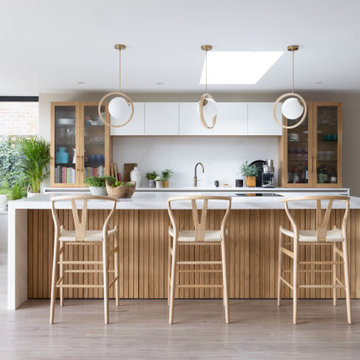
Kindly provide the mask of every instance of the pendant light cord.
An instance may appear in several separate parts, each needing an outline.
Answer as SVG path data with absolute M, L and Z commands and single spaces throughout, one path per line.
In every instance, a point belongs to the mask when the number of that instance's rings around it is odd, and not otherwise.
M 119 49 L 119 88 L 121 91 L 121 49 Z
M 207 77 L 208 69 L 208 50 L 206 50 L 206 57 L 205 66 L 206 74 L 205 72 L 206 87 L 205 86 L 206 92 L 205 90 L 206 94 L 208 91 L 208 87 L 207 83 L 208 81 Z
M 292 93 L 294 93 L 294 50 L 292 50 Z

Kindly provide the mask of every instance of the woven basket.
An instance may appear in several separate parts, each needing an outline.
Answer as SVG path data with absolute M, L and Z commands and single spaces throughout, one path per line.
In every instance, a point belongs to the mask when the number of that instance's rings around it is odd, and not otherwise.
M 113 182 L 106 180 L 106 189 L 109 196 L 117 198 L 129 198 L 132 196 L 135 191 L 136 187 L 136 182 L 130 182 L 135 186 L 120 185 L 122 186 L 116 187 L 110 186 L 114 183 Z

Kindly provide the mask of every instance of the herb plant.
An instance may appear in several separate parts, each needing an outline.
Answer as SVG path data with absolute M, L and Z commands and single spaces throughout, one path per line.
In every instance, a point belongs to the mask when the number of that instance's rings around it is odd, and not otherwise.
M 247 161 L 241 166 L 241 171 L 243 175 L 243 176 L 247 177 L 251 177 L 259 175 L 258 174 L 258 168 L 254 165 L 249 165 Z

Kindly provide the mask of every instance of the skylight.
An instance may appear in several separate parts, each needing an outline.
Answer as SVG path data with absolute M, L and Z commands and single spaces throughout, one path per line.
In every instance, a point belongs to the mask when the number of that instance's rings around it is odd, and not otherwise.
M 283 53 L 282 51 L 208 51 L 208 84 L 256 84 L 262 77 L 275 63 L 279 59 Z M 205 59 L 200 80 L 200 84 L 205 84 Z

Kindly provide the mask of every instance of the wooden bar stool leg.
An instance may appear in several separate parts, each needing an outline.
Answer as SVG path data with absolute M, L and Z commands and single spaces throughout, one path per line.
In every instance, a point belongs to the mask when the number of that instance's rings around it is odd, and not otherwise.
M 347 318 L 348 324 L 352 324 L 351 307 L 351 296 L 350 291 L 349 270 L 348 252 L 347 247 L 347 240 L 346 238 L 343 242 L 344 266 L 345 284 L 346 298 L 347 314 Z
M 115 248 L 117 249 L 114 253 L 114 266 L 115 278 L 117 278 L 117 279 L 114 285 L 115 287 L 116 306 L 119 306 L 120 304 L 120 289 L 119 262 L 119 243 L 118 232 L 117 230 L 114 236 Z
M 168 307 L 170 304 L 170 294 L 171 270 L 171 237 L 172 236 L 168 235 L 168 275 L 167 279 L 168 295 Z
M 107 242 L 104 238 L 103 240 L 102 247 L 102 252 L 103 272 L 103 278 L 104 298 L 104 317 L 105 325 L 109 323 L 108 294 L 108 271 L 107 250 Z
M 58 250 L 59 246 L 59 242 L 57 238 L 57 234 L 55 234 L 54 248 L 53 257 L 52 276 L 51 289 L 51 295 L 50 316 L 50 324 L 54 323 L 55 308 L 56 294 L 56 275 Z
M 277 306 L 280 306 L 281 304 L 281 280 L 280 280 L 282 273 L 282 251 L 281 251 L 283 239 L 283 235 L 280 229 L 279 232 L 279 242 L 278 261 L 278 282 L 277 287 L 278 285 L 277 292 Z
M 64 259 L 64 255 L 65 245 L 62 241 L 60 244 L 60 278 L 62 278 L 61 282 L 60 283 L 60 306 L 64 306 L 64 292 L 63 288 L 64 274 L 64 266 L 62 263 Z
M 169 324 L 173 324 L 174 303 L 175 289 L 176 270 L 176 256 L 177 246 L 176 241 L 174 238 L 173 245 L 173 251 L 171 265 L 171 277 L 170 294 L 170 298 L 169 317 Z
M 293 324 L 297 324 L 297 317 L 298 297 L 298 237 L 294 242 L 294 247 L 293 276 Z
M 226 262 L 225 243 L 224 239 L 222 239 L 221 244 L 222 265 L 223 281 L 223 296 L 225 315 L 225 320 L 226 324 L 229 324 L 229 305 L 228 298 L 227 279 Z
M 333 277 L 332 276 L 333 282 L 333 287 L 334 285 L 333 292 L 333 306 L 336 306 L 337 304 L 337 290 L 335 286 L 337 285 L 336 276 L 337 278 L 337 267 L 335 263 L 334 263 L 332 267 Z M 332 248 L 333 246 L 333 262 L 336 262 L 336 257 L 337 255 L 336 250 L 337 246 L 335 242 L 334 241 Z

